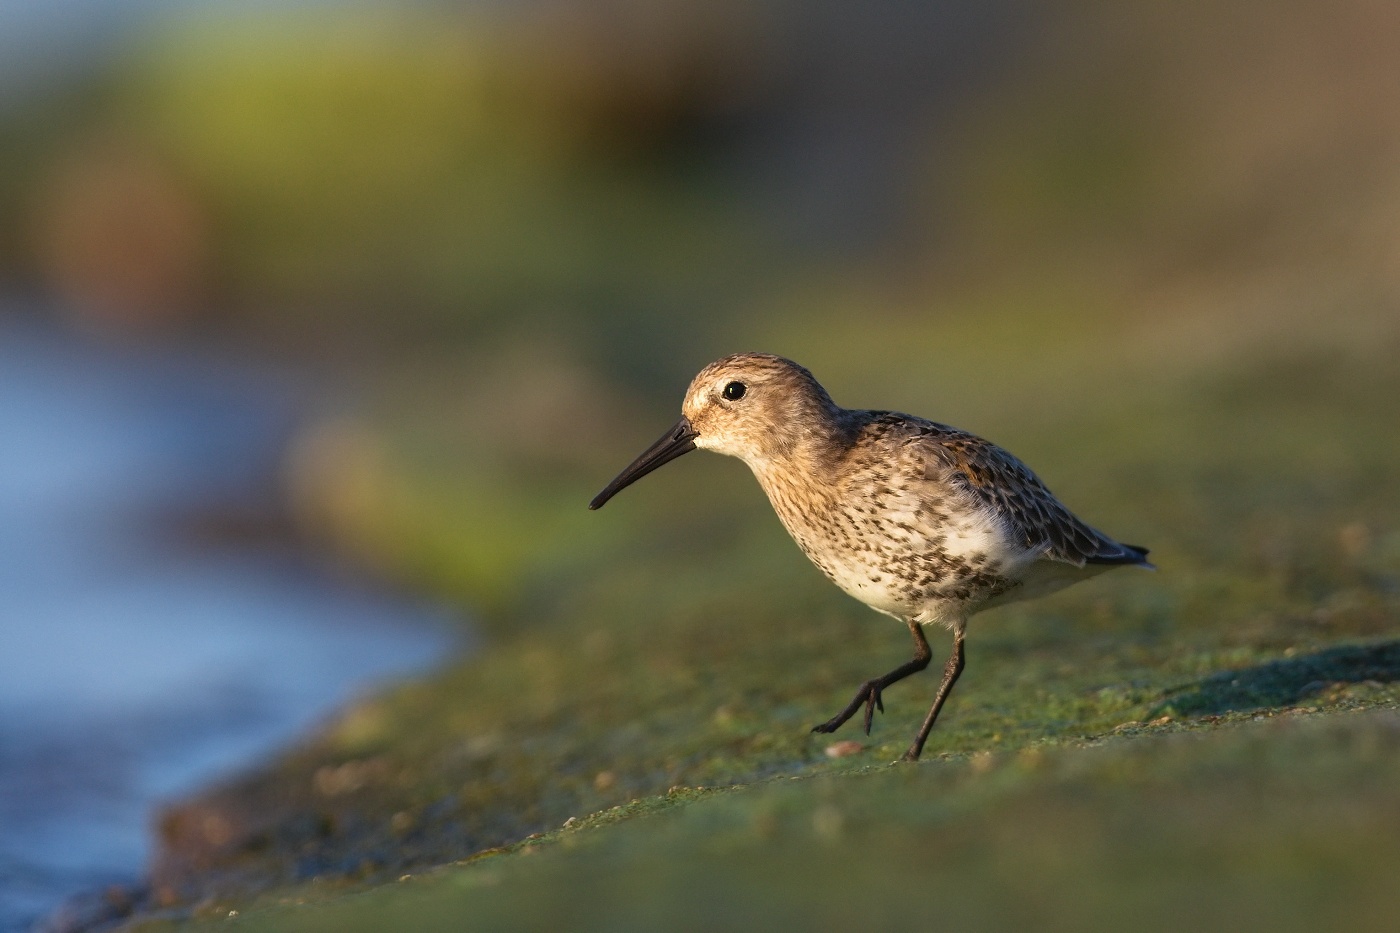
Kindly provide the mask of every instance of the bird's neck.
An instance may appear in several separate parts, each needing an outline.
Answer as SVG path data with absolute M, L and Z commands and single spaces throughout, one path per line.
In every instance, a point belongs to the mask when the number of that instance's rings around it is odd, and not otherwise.
M 770 483 L 780 483 L 796 477 L 805 477 L 820 482 L 834 470 L 849 450 L 858 430 L 854 412 L 832 405 L 817 415 L 790 419 L 775 429 L 761 453 L 747 459 L 748 464 L 766 489 L 770 489 Z

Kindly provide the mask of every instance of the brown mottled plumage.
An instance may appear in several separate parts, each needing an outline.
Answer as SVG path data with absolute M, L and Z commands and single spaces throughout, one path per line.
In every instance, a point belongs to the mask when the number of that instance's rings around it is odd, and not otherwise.
M 931 655 L 921 627 L 935 622 L 953 629 L 954 649 L 932 708 L 905 758 L 917 759 L 942 705 L 962 670 L 966 619 L 985 608 L 1054 591 L 1118 565 L 1150 566 L 1145 549 L 1117 542 L 1074 517 L 1024 464 L 1003 449 L 966 432 L 905 414 L 840 408 L 804 367 L 770 354 L 742 353 L 711 363 L 695 377 L 685 397 L 682 420 L 607 486 L 589 506 L 596 509 L 622 488 L 664 463 L 698 447 L 738 457 L 750 466 L 784 526 L 815 565 L 849 595 L 907 624 L 915 640 L 915 658 L 884 676 L 865 682 L 844 711 L 813 730 L 831 733 L 864 706 L 866 732 L 886 686 L 928 666 Z

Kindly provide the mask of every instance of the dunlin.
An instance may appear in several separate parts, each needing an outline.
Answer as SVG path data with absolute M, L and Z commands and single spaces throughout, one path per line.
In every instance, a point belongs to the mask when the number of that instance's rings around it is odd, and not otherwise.
M 951 427 L 897 412 L 841 409 L 806 368 L 774 355 L 742 352 L 701 369 L 686 392 L 681 420 L 625 469 L 589 503 L 592 510 L 652 470 L 698 447 L 737 457 L 750 466 L 784 526 L 813 563 L 842 590 L 876 610 L 905 622 L 913 636 L 915 657 L 884 675 L 864 682 L 844 710 L 812 730 L 830 734 L 863 708 L 866 733 L 886 687 L 929 666 L 932 655 L 922 627 L 936 622 L 952 629 L 953 649 L 931 708 L 904 758 L 915 761 L 964 666 L 964 634 L 969 617 L 982 609 L 1050 593 L 1119 565 L 1151 566 L 1144 548 L 1115 541 L 1076 518 L 1019 459 L 988 441 Z

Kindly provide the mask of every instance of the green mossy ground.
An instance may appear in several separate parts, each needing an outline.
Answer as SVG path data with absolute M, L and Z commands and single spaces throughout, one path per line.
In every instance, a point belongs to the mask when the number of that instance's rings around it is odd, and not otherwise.
M 955 391 L 996 353 L 978 350 L 928 380 L 929 404 L 903 404 L 876 381 L 853 390 L 827 380 L 839 402 L 876 397 L 985 432 L 1023 455 L 1073 508 L 1113 534 L 1151 546 L 1159 573 L 1123 569 L 1039 602 L 1016 605 L 973 619 L 966 672 L 917 766 L 894 766 L 928 705 L 935 682 L 929 673 L 893 688 L 868 740 L 853 724 L 834 737 L 807 731 L 844 704 L 857 684 L 906 658 L 907 635 L 825 583 L 788 541 L 742 466 L 696 455 L 666 468 L 594 515 L 582 506 L 610 472 L 588 460 L 557 468 L 540 514 L 559 516 L 515 532 L 524 542 L 495 592 L 518 594 L 486 621 L 487 643 L 437 674 L 365 701 L 272 767 L 176 808 L 166 817 L 160 885 L 200 902 L 195 920 L 228 916 L 253 929 L 570 928 L 848 927 L 873 921 L 989 929 L 1209 925 L 1301 929 L 1344 914 L 1355 928 L 1380 928 L 1400 903 L 1393 881 L 1399 835 L 1400 701 L 1400 435 L 1395 429 L 1400 373 L 1393 318 L 1335 328 L 1295 322 L 1230 347 L 1230 327 L 1211 325 L 1219 340 L 1157 359 L 1144 345 L 1144 328 L 1180 348 L 1192 322 L 1067 320 L 1033 354 L 1042 320 L 1011 311 L 987 318 L 987 333 L 1026 333 L 998 349 L 1009 362 L 971 393 Z M 379 540 L 393 573 L 447 593 L 468 585 L 438 569 L 473 561 L 457 487 L 444 477 L 459 460 L 432 455 L 430 419 L 379 432 L 378 503 L 398 503 L 424 533 Z M 382 506 L 349 537 L 410 525 Z M 963 324 L 951 317 L 918 335 L 935 347 L 958 339 Z M 500 485 L 501 514 L 533 478 Z M 826 747 L 848 738 L 864 747 L 838 759 Z M 634 443 L 612 451 L 619 466 Z
M 1389 711 L 1331 715 L 1285 715 L 1266 722 L 1239 722 L 1200 732 L 1149 729 L 1132 735 L 936 760 L 917 766 L 879 765 L 806 778 L 775 779 L 733 791 L 683 792 L 603 814 L 504 852 L 339 898 L 313 899 L 303 906 L 262 906 L 220 926 L 242 930 L 530 929 L 639 930 L 781 929 L 1232 930 L 1392 929 L 1400 899 L 1393 873 L 1400 849 L 1400 713 Z

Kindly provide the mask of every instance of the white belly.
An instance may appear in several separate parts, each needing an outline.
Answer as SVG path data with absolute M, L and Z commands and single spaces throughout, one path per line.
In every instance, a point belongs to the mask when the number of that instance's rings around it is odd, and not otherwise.
M 848 559 L 834 560 L 827 566 L 818 565 L 835 584 L 846 593 L 876 610 L 902 619 L 912 615 L 917 601 L 911 599 L 906 587 L 886 570 L 863 560 Z
M 788 529 L 806 554 L 843 591 L 876 610 L 903 619 L 951 623 L 975 611 L 1023 571 L 1031 555 L 1014 545 L 1000 524 L 978 513 L 961 514 L 930 528 L 911 513 L 890 511 L 855 522 L 854 526 L 834 535 L 827 526 L 793 522 Z

